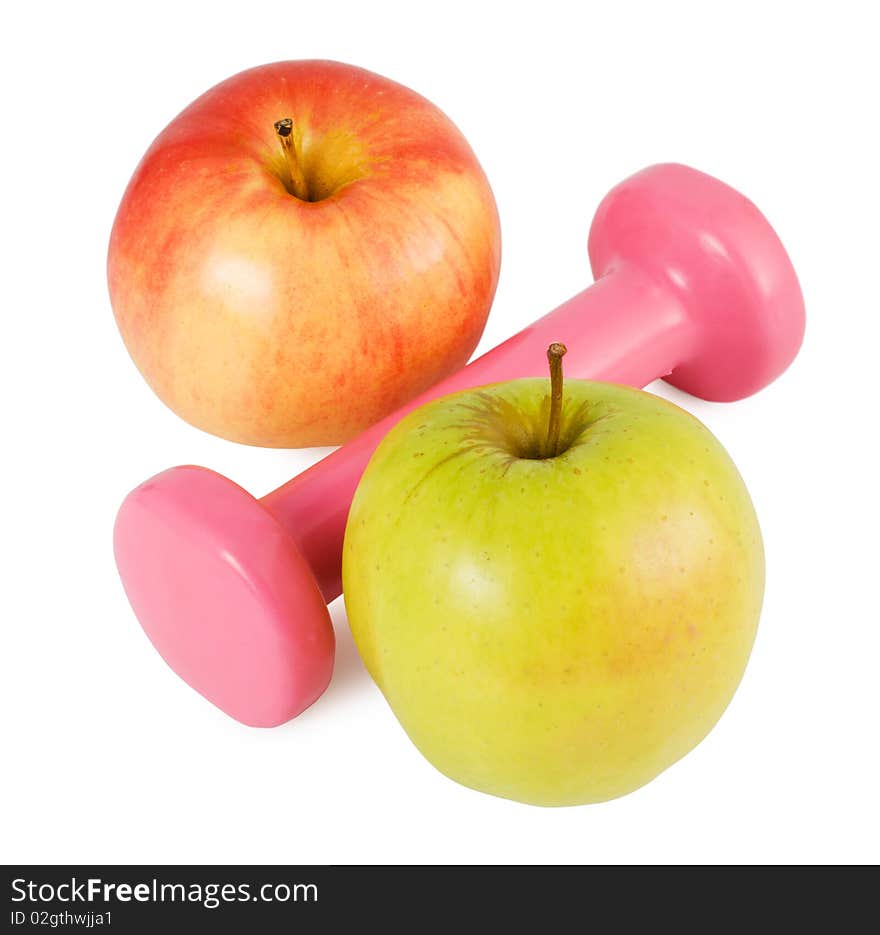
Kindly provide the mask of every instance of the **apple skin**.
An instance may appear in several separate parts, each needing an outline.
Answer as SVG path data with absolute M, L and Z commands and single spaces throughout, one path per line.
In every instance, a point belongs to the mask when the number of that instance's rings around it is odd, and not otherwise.
M 209 90 L 177 116 L 149 147 L 123 196 L 111 234 L 107 269 L 111 301 L 126 347 L 148 383 L 169 407 L 197 427 L 236 441 L 272 447 L 340 444 L 467 362 L 482 333 L 500 273 L 500 232 L 496 207 L 487 179 L 464 137 L 438 108 L 411 90 L 363 69 L 328 61 L 290 61 L 263 66 L 240 73 Z M 301 164 L 319 201 L 298 200 L 285 187 L 285 162 L 273 123 L 291 116 L 301 137 Z
M 763 595 L 764 559 L 759 526 L 746 487 L 725 450 L 699 421 L 666 400 L 630 388 L 579 380 L 566 380 L 560 455 L 544 460 L 534 458 L 535 439 L 546 438 L 549 381 L 529 378 L 467 391 L 429 403 L 397 424 L 375 452 L 353 500 L 344 546 L 343 578 L 349 623 L 363 660 L 410 738 L 433 765 L 460 783 L 491 794 L 537 805 L 560 806 L 603 801 L 638 789 L 693 748 L 718 721 L 741 679 L 754 639 Z

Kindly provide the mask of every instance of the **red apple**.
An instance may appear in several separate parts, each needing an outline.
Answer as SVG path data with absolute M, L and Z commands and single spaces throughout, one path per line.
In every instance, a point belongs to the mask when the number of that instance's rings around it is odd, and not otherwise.
M 159 397 L 185 420 L 216 435 L 251 444 L 278 447 L 338 444 L 347 440 L 466 362 L 480 338 L 496 287 L 500 261 L 500 234 L 496 207 L 487 179 L 464 137 L 441 111 L 411 90 L 360 68 L 327 61 L 292 61 L 252 68 L 218 84 L 191 104 L 162 131 L 142 159 L 121 201 L 111 236 L 108 263 L 110 295 L 118 325 L 133 360 Z

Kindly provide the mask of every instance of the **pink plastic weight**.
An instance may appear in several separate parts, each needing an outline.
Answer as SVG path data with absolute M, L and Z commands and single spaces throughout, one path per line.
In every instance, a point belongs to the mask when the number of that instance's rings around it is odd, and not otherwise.
M 589 250 L 595 284 L 425 393 L 260 501 L 214 471 L 192 466 L 169 469 L 138 487 L 123 502 L 115 527 L 115 555 L 127 595 L 142 626 L 164 659 L 184 680 L 232 717 L 253 726 L 274 726 L 296 716 L 322 693 L 333 671 L 334 637 L 325 602 L 339 596 L 342 543 L 351 499 L 372 452 L 389 429 L 408 412 L 431 399 L 468 387 L 546 373 L 546 347 L 555 340 L 567 344 L 566 375 L 643 386 L 659 377 L 701 398 L 726 401 L 749 396 L 777 377 L 796 356 L 804 331 L 804 304 L 793 266 L 772 227 L 749 200 L 714 178 L 682 165 L 666 164 L 648 168 L 617 185 L 601 203 L 590 231 Z

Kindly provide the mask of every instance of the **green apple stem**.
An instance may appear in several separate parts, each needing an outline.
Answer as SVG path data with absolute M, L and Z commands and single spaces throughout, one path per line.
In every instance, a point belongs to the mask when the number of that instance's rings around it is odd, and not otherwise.
M 284 118 L 274 123 L 274 128 L 281 145 L 290 178 L 289 191 L 300 200 L 309 201 L 308 185 L 300 163 L 300 155 L 298 141 L 298 134 L 291 118 Z
M 566 346 L 560 343 L 553 343 L 548 347 L 547 356 L 549 364 L 551 388 L 549 421 L 546 451 L 548 457 L 556 457 L 559 452 L 559 443 L 563 396 L 563 377 L 562 358 L 567 352 Z

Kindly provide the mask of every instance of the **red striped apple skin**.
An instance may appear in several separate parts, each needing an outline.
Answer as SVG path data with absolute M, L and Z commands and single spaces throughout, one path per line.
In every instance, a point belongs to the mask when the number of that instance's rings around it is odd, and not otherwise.
M 294 61 L 256 67 L 224 81 L 193 102 L 160 133 L 139 164 L 122 199 L 111 234 L 107 269 L 111 301 L 123 339 L 137 367 L 158 396 L 182 418 L 211 433 L 244 443 L 274 447 L 329 445 L 347 440 L 466 362 L 483 332 L 500 268 L 500 228 L 489 182 L 463 135 L 438 108 L 411 90 L 365 70 L 329 61 Z M 314 200 L 301 200 L 287 191 L 285 162 L 273 123 L 290 116 L 299 134 L 300 162 Z

